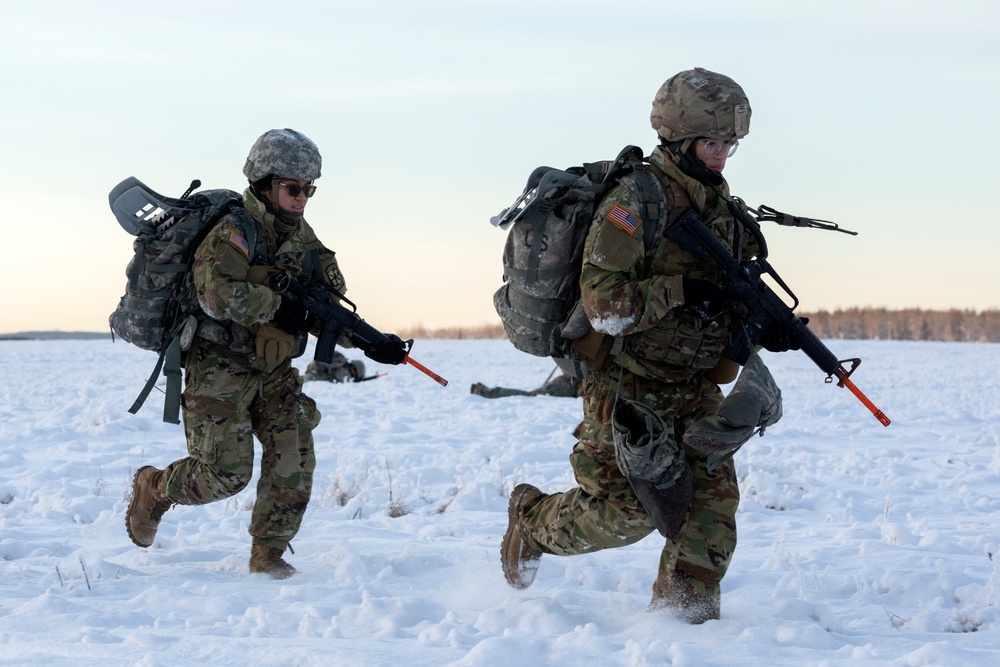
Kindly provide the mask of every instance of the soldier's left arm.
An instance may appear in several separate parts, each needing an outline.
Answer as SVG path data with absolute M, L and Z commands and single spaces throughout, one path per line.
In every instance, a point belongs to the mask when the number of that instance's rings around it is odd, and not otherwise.
M 271 320 L 280 304 L 282 298 L 268 287 L 247 282 L 247 275 L 250 265 L 248 245 L 234 219 L 225 219 L 210 232 L 196 250 L 192 270 L 199 304 L 207 315 L 213 319 L 224 322 L 230 320 L 246 327 Z
M 633 334 L 653 327 L 672 309 L 683 303 L 682 276 L 656 275 L 645 277 L 645 251 L 642 226 L 644 222 L 636 212 L 641 208 L 628 190 L 619 185 L 609 193 L 598 207 L 585 244 L 582 273 L 580 281 L 583 305 L 593 328 L 599 332 L 615 336 Z

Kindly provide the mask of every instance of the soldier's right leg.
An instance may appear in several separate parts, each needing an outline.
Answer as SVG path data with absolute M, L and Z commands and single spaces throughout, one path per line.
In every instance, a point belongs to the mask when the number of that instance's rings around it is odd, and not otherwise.
M 613 451 L 610 456 L 586 440 L 580 440 L 569 457 L 579 486 L 566 492 L 547 495 L 526 512 L 521 523 L 522 534 L 528 543 L 544 553 L 563 556 L 581 554 L 633 544 L 650 534 L 654 528 L 627 479 L 622 475 L 614 461 Z
M 525 541 L 543 552 L 558 555 L 571 555 L 628 545 L 640 540 L 654 530 L 653 525 L 634 492 L 633 488 L 616 463 L 611 418 L 616 395 L 628 382 L 623 382 L 622 371 L 616 369 L 612 372 L 594 373 L 588 381 L 584 401 L 584 419 L 574 432 L 578 440 L 569 458 L 579 487 L 564 492 L 546 496 L 525 513 L 521 525 Z
M 653 531 L 653 526 L 627 481 L 613 464 L 609 465 L 605 457 L 595 455 L 582 439 L 576 446 L 570 457 L 580 487 L 561 493 L 547 495 L 529 484 L 521 484 L 513 489 L 508 509 L 508 527 L 501 544 L 501 564 L 507 582 L 516 589 L 531 586 L 537 572 L 539 559 L 544 554 L 568 556 L 628 545 L 641 539 Z
M 184 421 L 189 456 L 171 463 L 165 470 L 166 480 L 165 490 L 167 498 L 173 503 L 185 505 L 197 505 L 210 503 L 234 495 L 246 487 L 252 478 L 254 457 L 251 424 L 246 416 L 221 417 L 200 412 L 194 412 L 184 408 Z
M 205 504 L 234 495 L 249 483 L 253 472 L 253 440 L 249 406 L 259 390 L 259 374 L 237 364 L 219 346 L 196 346 L 190 351 L 195 354 L 186 367 L 186 386 L 182 398 L 183 416 L 189 456 L 167 465 L 165 490 L 171 502 L 187 505 Z
M 252 474 L 253 449 L 249 429 L 240 427 L 237 419 L 195 412 L 186 406 L 184 414 L 189 456 L 172 463 L 162 470 L 147 466 L 140 468 L 134 476 L 132 494 L 126 514 L 126 526 L 130 539 L 138 546 L 147 547 L 153 544 L 162 516 L 173 504 L 194 505 L 207 503 L 230 496 L 245 487 Z

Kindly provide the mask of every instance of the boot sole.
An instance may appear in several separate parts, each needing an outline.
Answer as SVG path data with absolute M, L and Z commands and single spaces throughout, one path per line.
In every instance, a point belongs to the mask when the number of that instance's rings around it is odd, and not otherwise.
M 139 541 L 133 533 L 130 520 L 129 520 L 134 511 L 137 494 L 137 488 L 140 473 L 147 468 L 151 468 L 153 466 L 142 466 L 136 472 L 133 478 L 131 496 L 125 517 L 125 522 L 127 533 L 131 541 L 137 546 L 147 548 L 153 544 L 153 539 L 147 545 Z
M 505 578 L 509 585 L 517 589 L 525 589 L 532 585 L 537 573 L 541 554 L 534 558 L 522 559 L 523 542 L 517 524 L 520 517 L 520 507 L 522 499 L 529 493 L 540 493 L 537 489 L 527 484 L 518 491 L 517 487 L 512 493 L 508 506 L 508 527 L 501 543 L 501 564 Z

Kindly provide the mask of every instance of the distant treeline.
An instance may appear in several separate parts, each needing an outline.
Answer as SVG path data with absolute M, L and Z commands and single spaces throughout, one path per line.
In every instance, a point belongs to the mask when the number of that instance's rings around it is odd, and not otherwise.
M 829 312 L 824 310 L 802 315 L 809 318 L 809 327 L 822 339 L 866 339 L 967 342 L 1000 342 L 1000 310 L 988 310 L 982 311 L 951 309 L 945 311 L 916 309 L 890 310 L 882 308 L 854 308 Z
M 980 311 L 955 309 L 947 310 L 864 308 L 852 308 L 830 311 L 822 310 L 808 313 L 802 312 L 801 316 L 809 318 L 809 327 L 820 339 L 862 339 L 973 342 L 1000 342 L 1000 310 L 995 309 Z M 500 339 L 505 337 L 502 324 L 495 323 L 472 326 L 457 326 L 432 329 L 420 326 L 406 328 L 396 332 L 404 339 Z M 109 333 L 77 332 L 53 332 L 34 331 L 0 335 L 0 340 L 36 340 L 110 337 Z
M 497 339 L 505 337 L 502 324 L 498 322 L 494 324 L 483 324 L 475 326 L 459 326 L 431 329 L 422 326 L 412 327 L 396 332 L 402 339 Z
M 809 318 L 809 327 L 820 339 L 864 339 L 965 342 L 1000 342 L 1000 310 L 979 311 L 954 309 L 944 310 L 865 308 L 853 308 L 830 311 L 823 310 L 800 314 Z M 439 339 L 488 339 L 505 337 L 501 323 L 468 327 L 450 327 L 438 329 L 415 327 L 398 332 L 404 338 Z

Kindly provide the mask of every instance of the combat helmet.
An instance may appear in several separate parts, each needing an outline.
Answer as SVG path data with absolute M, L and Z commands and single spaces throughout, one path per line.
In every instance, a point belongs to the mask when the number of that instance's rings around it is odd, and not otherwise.
M 680 72 L 665 81 L 658 91 L 653 101 L 650 119 L 652 127 L 663 140 L 672 142 L 707 137 L 722 140 L 740 139 L 748 134 L 751 115 L 751 108 L 747 97 L 742 88 L 730 77 L 701 68 Z
M 243 168 L 243 173 L 252 184 L 270 175 L 302 181 L 314 181 L 321 176 L 321 158 L 318 148 L 314 142 L 304 135 L 294 130 L 286 128 L 269 130 L 259 137 L 251 148 Z

